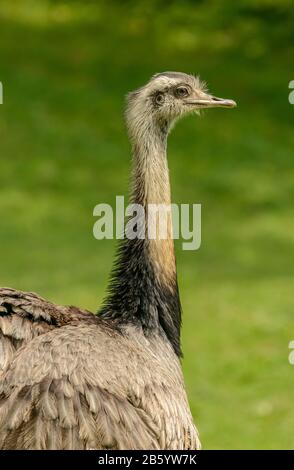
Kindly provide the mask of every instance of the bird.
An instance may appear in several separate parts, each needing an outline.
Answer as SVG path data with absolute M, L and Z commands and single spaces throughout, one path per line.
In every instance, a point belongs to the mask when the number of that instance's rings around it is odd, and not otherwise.
M 143 237 L 125 237 L 120 241 L 104 302 L 96 314 L 76 307 L 56 305 L 31 292 L 24 292 L 10 288 L 0 288 L 0 449 L 28 449 L 33 450 L 70 449 L 129 449 L 198 450 L 201 446 L 199 435 L 190 410 L 182 372 L 180 335 L 181 327 L 181 308 L 177 278 L 171 217 L 168 217 L 167 238 L 148 238 L 146 225 Z M 163 72 L 155 75 L 143 86 L 127 95 L 125 117 L 132 153 L 132 169 L 130 201 L 145 208 L 144 220 L 138 219 L 138 227 L 148 223 L 147 213 L 150 204 L 171 204 L 169 173 L 167 157 L 167 138 L 176 121 L 185 115 L 199 113 L 200 109 L 216 107 L 232 108 L 237 104 L 231 100 L 218 98 L 208 93 L 206 86 L 197 76 L 179 72 Z

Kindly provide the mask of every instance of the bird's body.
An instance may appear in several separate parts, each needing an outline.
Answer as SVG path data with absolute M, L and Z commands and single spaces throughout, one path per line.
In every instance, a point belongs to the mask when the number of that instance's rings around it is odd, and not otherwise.
M 98 315 L 72 307 L 55 305 L 33 294 L 6 288 L 0 289 L 0 449 L 199 449 L 200 443 L 187 400 L 180 362 L 181 351 L 180 341 L 181 310 L 177 282 L 171 217 L 167 217 L 167 238 L 126 237 L 121 244 L 106 300 Z M 145 208 L 145 214 L 137 223 L 139 231 L 144 226 L 144 236 L 149 232 L 144 223 L 150 204 L 170 204 L 170 192 L 166 150 L 167 135 L 174 121 L 183 114 L 213 102 L 225 106 L 232 106 L 232 102 L 217 99 L 205 93 L 201 84 L 195 77 L 177 73 L 166 73 L 154 76 L 146 86 L 130 95 L 127 113 L 128 130 L 133 149 L 133 187 L 131 201 Z
M 162 335 L 154 333 L 146 336 L 139 325 L 117 325 L 115 320 L 104 320 L 98 316 L 72 307 L 55 306 L 33 294 L 6 289 L 0 289 L 2 345 L 2 371 L 8 363 L 8 369 L 0 378 L 1 399 L 0 404 L 0 444 L 2 449 L 195 449 L 199 444 L 197 432 L 192 419 L 186 397 L 180 363 L 172 348 Z

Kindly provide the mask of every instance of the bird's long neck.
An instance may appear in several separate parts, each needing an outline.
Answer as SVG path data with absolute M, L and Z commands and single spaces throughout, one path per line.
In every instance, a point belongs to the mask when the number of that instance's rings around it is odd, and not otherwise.
M 156 128 L 145 126 L 142 132 L 138 132 L 132 139 L 133 147 L 133 165 L 131 203 L 140 205 L 144 210 L 138 221 L 137 229 L 141 231 L 141 238 L 126 238 L 121 245 L 108 296 L 102 315 L 118 319 L 123 322 L 140 322 L 147 333 L 152 332 L 165 333 L 176 353 L 180 356 L 180 335 L 181 311 L 177 281 L 172 226 L 169 173 L 166 153 L 167 129 L 163 124 L 162 128 Z M 160 204 L 162 211 L 161 216 L 164 216 L 163 233 L 160 232 L 159 225 L 153 226 L 160 221 L 156 215 L 155 206 Z
M 173 291 L 176 283 L 176 268 L 172 230 L 171 203 L 169 173 L 166 152 L 166 136 L 164 132 L 159 131 L 157 135 L 153 133 L 151 140 L 147 138 L 134 145 L 133 156 L 133 184 L 131 202 L 143 206 L 145 215 L 145 248 L 148 260 L 152 267 L 158 283 L 160 283 L 163 289 Z M 159 234 L 159 221 L 165 223 L 166 234 Z M 161 215 L 163 218 L 166 214 L 166 219 L 159 220 Z M 158 211 L 156 216 L 155 213 L 156 207 Z

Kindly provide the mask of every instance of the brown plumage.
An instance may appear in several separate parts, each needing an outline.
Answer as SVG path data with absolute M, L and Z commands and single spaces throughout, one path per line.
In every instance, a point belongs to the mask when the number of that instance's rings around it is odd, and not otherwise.
M 200 444 L 187 400 L 180 363 L 180 337 L 181 311 L 177 284 L 171 220 L 169 219 L 168 240 L 126 239 L 121 244 L 106 300 L 98 315 L 72 307 L 55 305 L 34 294 L 7 288 L 0 289 L 0 449 L 198 449 Z M 178 117 L 201 107 L 221 106 L 233 106 L 234 102 L 217 99 L 207 94 L 198 79 L 188 75 L 169 72 L 157 75 L 144 87 L 129 96 L 127 114 L 127 125 L 133 148 L 133 184 L 132 201 L 143 205 L 147 211 L 149 202 L 170 204 L 170 194 L 166 150 L 166 139 L 171 126 Z
M 118 449 L 197 448 L 197 436 L 187 404 L 179 361 L 165 338 L 154 336 L 147 339 L 141 329 L 135 325 L 117 327 L 113 320 L 106 321 L 95 315 L 70 307 L 63 307 L 52 304 L 33 294 L 7 289 L 0 289 L 2 365 L 5 371 L 1 378 L 0 419 L 0 445 L 2 449 Z

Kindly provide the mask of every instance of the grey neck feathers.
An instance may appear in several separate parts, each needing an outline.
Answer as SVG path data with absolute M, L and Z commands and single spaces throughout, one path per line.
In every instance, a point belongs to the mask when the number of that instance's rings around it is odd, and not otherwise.
M 138 226 L 144 221 L 145 231 L 145 238 L 124 239 L 119 248 L 109 287 L 109 292 L 102 310 L 101 315 L 107 318 L 115 319 L 120 323 L 132 322 L 141 324 L 146 334 L 158 334 L 165 335 L 172 345 L 176 354 L 181 355 L 180 341 L 181 309 L 178 290 L 173 238 L 171 213 L 167 211 L 167 239 L 161 239 L 156 231 L 155 239 L 148 239 L 148 227 L 150 204 L 163 204 L 168 209 L 170 205 L 170 189 L 168 165 L 166 153 L 168 129 L 167 123 L 154 126 L 145 119 L 129 128 L 129 132 L 133 153 L 133 164 L 131 202 L 144 207 L 144 220 L 138 220 Z

